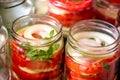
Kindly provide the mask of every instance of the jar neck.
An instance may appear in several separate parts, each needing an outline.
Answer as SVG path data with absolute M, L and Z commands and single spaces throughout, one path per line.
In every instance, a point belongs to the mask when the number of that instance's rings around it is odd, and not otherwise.
M 80 53 L 87 56 L 88 57 L 101 58 L 105 58 L 105 57 L 113 55 L 118 51 L 119 47 L 119 40 L 120 42 L 119 31 L 114 26 L 106 22 L 98 20 L 85 20 L 80 22 L 79 22 L 73 25 L 72 26 L 70 30 L 68 40 L 68 44 L 74 49 Z M 105 38 L 106 43 L 102 43 L 98 44 L 100 40 L 103 41 L 104 39 Z M 78 33 L 80 34 L 78 39 L 78 35 L 77 37 L 74 36 L 78 34 Z M 103 36 L 104 38 L 102 38 Z M 86 34 L 83 34 L 84 33 Z M 107 39 L 109 40 L 106 40 Z
M 24 3 L 26 0 L 12 0 L 8 2 L 4 1 L 1 1 L 0 4 L 0 8 L 3 9 L 7 9 L 15 7 Z
M 58 22 L 55 18 L 48 16 L 38 16 L 40 17 L 36 16 L 38 17 L 34 16 L 24 16 L 20 18 L 15 21 L 12 26 L 12 35 L 13 39 L 14 39 L 22 43 L 28 43 L 33 42 L 36 44 L 30 44 L 33 46 L 47 46 L 52 44 L 56 42 L 60 39 L 62 38 L 62 26 L 60 22 L 59 24 L 59 20 Z M 51 26 L 52 29 L 56 31 L 56 33 L 53 37 L 47 38 L 33 39 L 26 38 L 18 34 L 17 31 L 21 29 L 22 28 L 24 28 L 36 25 L 41 27 L 43 28 L 44 28 L 44 26 L 42 27 L 41 24 L 43 25 L 50 26 Z M 38 29 L 36 28 L 32 27 L 34 28 L 32 29 Z

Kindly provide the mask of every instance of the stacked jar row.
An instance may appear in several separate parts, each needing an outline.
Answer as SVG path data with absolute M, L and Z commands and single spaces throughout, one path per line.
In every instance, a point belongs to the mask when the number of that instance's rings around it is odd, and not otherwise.
M 92 3 L 92 0 L 82 1 L 77 1 L 77 2 L 73 0 L 67 1 L 62 0 L 64 1 L 49 0 L 49 8 L 46 14 L 47 15 L 41 16 L 36 16 L 32 15 L 24 16 L 20 18 L 15 21 L 14 22 L 11 29 L 12 34 L 11 35 L 11 39 L 10 44 L 11 52 L 10 56 L 11 60 L 10 67 L 11 71 L 11 75 L 10 75 L 12 80 L 67 80 L 116 80 L 116 76 L 118 72 L 118 66 L 117 68 L 119 57 L 119 33 L 116 27 L 104 21 L 96 20 L 96 18 Z M 63 37 L 67 37 L 67 42 L 65 43 L 64 44 Z M 62 4 L 63 6 L 57 4 L 61 3 L 59 2 L 67 4 L 66 5 Z M 86 20 L 86 19 L 90 19 L 91 20 Z M 99 0 L 97 1 L 100 2 Z M 65 55 L 64 53 L 65 50 Z
M 95 19 L 85 20 L 77 22 L 73 25 L 71 27 L 69 31 L 69 35 L 68 35 L 66 44 L 64 43 L 63 38 L 62 30 L 62 26 L 58 20 L 50 16 L 26 16 L 22 17 L 15 21 L 12 27 L 12 37 L 10 42 L 11 54 L 10 53 L 11 62 L 10 66 L 11 72 L 11 79 L 14 80 L 116 80 L 116 78 L 118 71 L 118 62 L 120 54 L 119 50 L 120 44 L 119 46 L 120 39 L 119 32 L 117 28 L 111 24 L 104 21 L 99 20 Z
M 81 20 L 92 19 L 98 19 L 106 21 L 112 23 L 113 25 L 117 25 L 116 22 L 118 12 L 120 8 L 120 1 L 118 0 L 81 0 L 83 1 L 79 0 L 44 0 L 44 1 L 37 0 L 36 5 L 35 3 L 36 7 L 36 13 L 38 14 L 42 14 L 42 15 L 44 14 L 52 16 L 56 18 L 62 23 L 63 27 L 64 36 L 66 37 L 68 33 L 70 25 L 71 25 L 76 22 Z M 46 3 L 44 4 L 42 4 L 42 2 Z M 41 4 L 39 4 L 40 2 Z

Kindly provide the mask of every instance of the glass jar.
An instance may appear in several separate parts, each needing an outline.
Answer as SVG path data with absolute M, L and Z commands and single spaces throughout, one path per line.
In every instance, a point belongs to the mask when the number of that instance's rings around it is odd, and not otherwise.
M 15 21 L 12 26 L 12 38 L 10 43 L 11 49 L 11 58 L 12 80 L 50 80 L 59 80 L 61 79 L 62 71 L 61 64 L 62 66 L 62 55 L 64 48 L 63 48 L 64 46 L 62 34 L 62 29 L 61 25 L 58 20 L 54 19 L 53 17 L 47 16 L 23 16 Z
M 117 17 L 115 26 L 117 26 L 120 33 L 120 9 L 118 12 L 118 16 Z M 120 80 L 120 57 L 118 61 L 117 63 L 118 63 L 116 67 L 118 70 L 117 76 L 116 80 Z
M 8 58 L 8 34 L 6 28 L 2 25 L 1 18 L 0 16 L 0 80 L 10 80 L 9 71 Z
M 65 72 L 66 80 L 115 80 L 115 78 L 117 71 L 116 67 L 116 63 L 120 55 L 119 52 L 119 44 L 118 44 L 120 40 L 119 33 L 119 31 L 112 25 L 106 22 L 98 20 L 83 20 L 85 21 L 81 21 L 71 26 L 71 29 L 70 29 L 67 43 L 65 51 L 66 51 L 65 62 Z
M 116 21 L 115 26 L 118 26 L 116 27 L 120 28 L 120 9 L 118 12 Z
M 56 18 L 62 23 L 63 27 L 63 33 L 66 38 L 69 30 L 70 25 L 80 20 L 89 19 L 94 18 L 94 15 L 92 5 L 92 1 L 94 0 L 49 0 L 48 7 L 49 5 L 48 14 L 49 15 L 50 15 Z
M 2 19 L 3 17 L 3 22 L 6 27 L 9 28 L 11 27 L 13 21 L 19 17 L 25 15 L 32 13 L 33 13 L 33 5 L 31 1 L 29 0 L 0 0 L 0 12 Z
M 98 19 L 104 20 L 113 24 L 114 26 L 115 23 L 115 19 L 116 21 L 118 11 L 119 11 L 120 6 L 119 2 L 118 4 L 115 4 L 111 2 L 112 0 L 111 1 L 107 0 L 94 0 L 93 5 L 96 16 L 97 20 Z M 115 1 L 117 0 L 113 0 Z

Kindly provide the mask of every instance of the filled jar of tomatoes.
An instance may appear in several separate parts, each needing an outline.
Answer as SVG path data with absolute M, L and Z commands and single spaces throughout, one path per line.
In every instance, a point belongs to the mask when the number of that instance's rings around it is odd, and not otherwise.
M 119 12 L 120 5 L 120 1 L 118 0 L 94 0 L 93 5 L 96 16 L 97 20 L 98 19 L 104 20 L 113 24 L 115 24 L 115 19 L 116 21 L 118 10 Z
M 9 73 L 10 75 L 9 71 L 8 58 L 8 34 L 7 29 L 3 26 L 1 16 L 0 19 L 0 79 L 3 80 L 10 80 L 10 78 Z
M 61 70 L 62 58 L 63 48 L 64 46 L 62 34 L 62 29 L 61 25 L 58 20 L 50 16 L 23 16 L 15 21 L 12 26 L 12 38 L 10 43 L 11 51 L 11 71 L 12 80 L 60 80 L 62 75 L 62 68 Z
M 62 23 L 63 27 L 63 33 L 66 38 L 67 35 L 71 24 L 75 23 L 75 22 L 80 20 L 89 19 L 94 17 L 92 5 L 92 1 L 94 0 L 49 0 L 48 7 L 49 5 L 48 14 L 49 15 L 50 15 L 56 18 Z
M 66 76 L 65 80 L 116 80 L 117 70 L 116 65 L 117 61 L 119 58 L 119 41 L 120 39 L 118 30 L 112 25 L 106 22 L 99 20 L 86 20 L 78 22 L 77 23 L 72 26 L 71 26 L 70 30 L 66 47 L 65 52 L 66 50 L 65 61 L 65 76 Z

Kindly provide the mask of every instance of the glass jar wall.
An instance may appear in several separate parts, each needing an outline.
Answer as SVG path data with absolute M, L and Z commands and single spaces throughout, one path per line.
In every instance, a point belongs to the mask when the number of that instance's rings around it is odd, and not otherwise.
M 29 14 L 29 13 L 33 12 L 32 8 L 33 10 L 33 5 L 31 1 L 29 0 L 0 0 L 0 12 L 2 19 L 3 17 L 3 22 L 6 27 L 9 28 L 11 27 L 13 21 L 19 17 L 25 15 Z
M 115 25 L 116 26 L 119 28 L 120 28 L 120 11 L 119 9 L 116 20 Z
M 51 80 L 61 80 L 62 72 L 62 67 L 61 69 L 62 63 L 62 55 L 64 48 L 63 48 L 64 46 L 62 32 L 62 27 L 58 20 L 57 20 L 52 17 L 48 16 L 23 16 L 15 21 L 12 27 L 12 38 L 10 43 L 11 49 L 11 60 L 12 80 Z
M 98 19 L 104 20 L 113 24 L 114 26 L 115 23 L 115 19 L 116 21 L 118 11 L 120 7 L 120 1 L 118 4 L 117 2 L 115 3 L 116 0 L 112 1 L 114 0 L 94 0 L 93 5 L 94 10 L 97 18 Z
M 66 47 L 65 64 L 65 80 L 116 80 L 116 76 L 118 71 L 117 72 L 116 64 L 118 59 L 120 55 L 119 50 L 119 41 L 120 39 L 118 30 L 112 25 L 106 22 L 98 20 L 83 20 L 85 21 L 81 21 L 71 26 L 69 33 L 68 39 Z
M 8 33 L 6 29 L 2 24 L 2 21 L 0 16 L 0 79 L 3 80 L 10 80 L 9 71 L 8 58 Z

